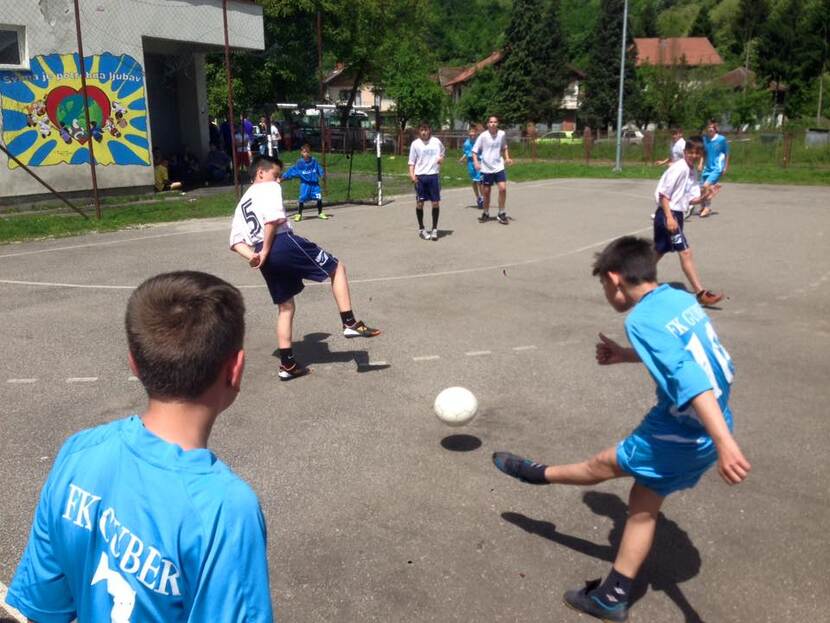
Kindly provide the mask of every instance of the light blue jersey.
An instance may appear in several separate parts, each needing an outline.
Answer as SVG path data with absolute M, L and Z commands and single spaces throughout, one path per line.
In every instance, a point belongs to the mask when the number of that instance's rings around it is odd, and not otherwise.
M 708 317 L 692 295 L 664 284 L 644 296 L 629 314 L 625 322 L 628 339 L 656 383 L 657 402 L 634 432 L 618 446 L 618 460 L 621 468 L 633 474 L 638 481 L 663 495 L 692 486 L 716 459 L 716 448 L 690 403 L 693 397 L 712 389 L 723 413 L 727 426 L 732 430 L 732 416 L 728 403 L 734 368 L 731 358 L 720 342 Z
M 208 449 L 186 451 L 151 434 L 136 415 L 73 435 L 63 446 L 43 487 L 27 547 L 8 592 L 8 603 L 39 623 L 68 622 L 77 617 L 80 623 L 159 621 L 171 622 L 224 621 L 272 622 L 264 521 L 255 493 Z
M 707 173 L 722 173 L 725 167 L 726 159 L 730 152 L 727 139 L 723 135 L 717 134 L 711 139 L 707 136 L 703 136 L 704 149 L 706 157 L 704 171 Z
M 480 182 L 481 177 L 480 172 L 475 169 L 473 157 L 473 149 L 475 142 L 475 140 L 468 137 L 463 144 L 462 149 L 467 162 L 468 175 L 473 182 Z

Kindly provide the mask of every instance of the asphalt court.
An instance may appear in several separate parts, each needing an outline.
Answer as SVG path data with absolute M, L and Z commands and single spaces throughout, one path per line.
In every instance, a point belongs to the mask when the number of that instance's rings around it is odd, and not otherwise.
M 523 486 L 497 473 L 488 459 L 493 450 L 508 449 L 548 462 L 574 462 L 612 444 L 634 427 L 653 400 L 653 384 L 641 366 L 598 367 L 593 358 L 597 331 L 624 340 L 623 318 L 608 307 L 590 268 L 593 253 L 620 234 L 651 235 L 654 180 L 553 180 L 508 186 L 509 226 L 477 223 L 470 189 L 445 191 L 437 243 L 418 239 L 412 199 L 399 197 L 386 207 L 350 206 L 335 209 L 330 221 L 303 220 L 295 230 L 336 254 L 348 267 L 356 315 L 385 333 L 373 340 L 345 340 L 328 286 L 311 284 L 297 299 L 295 353 L 314 368 L 312 376 L 287 383 L 277 382 L 273 308 L 258 274 L 227 249 L 229 218 L 183 222 L 114 233 L 0 246 L 0 474 L 0 583 L 8 585 L 25 544 L 37 495 L 61 441 L 76 430 L 140 411 L 145 396 L 127 368 L 122 314 L 131 289 L 151 274 L 175 269 L 206 269 L 241 287 L 247 303 L 247 363 L 242 395 L 215 426 L 210 445 L 257 490 L 267 519 L 272 592 L 279 621 L 577 621 L 580 617 L 560 604 L 563 591 L 606 573 L 621 534 L 629 482 L 618 481 L 584 489 Z M 710 472 L 697 488 L 668 498 L 653 551 L 642 573 L 631 621 L 820 621 L 830 564 L 827 412 L 830 332 L 830 204 L 827 188 L 735 185 L 726 182 L 711 219 L 690 219 L 686 229 L 705 286 L 725 291 L 729 298 L 710 314 L 738 369 L 732 399 L 738 441 L 754 466 L 750 479 L 730 488 Z M 468 386 L 480 400 L 480 415 L 465 429 L 449 429 L 435 418 L 430 407 L 437 392 L 449 385 Z M 666 257 L 659 266 L 661 281 L 684 282 L 676 257 Z

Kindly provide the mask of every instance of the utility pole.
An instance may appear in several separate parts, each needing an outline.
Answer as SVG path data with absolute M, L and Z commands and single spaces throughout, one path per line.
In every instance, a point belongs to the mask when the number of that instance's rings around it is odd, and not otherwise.
M 627 25 L 628 7 L 628 0 L 624 1 L 624 9 L 621 48 L 621 60 L 619 80 L 618 106 L 617 121 L 616 152 L 616 156 L 614 172 L 622 172 L 621 160 L 622 138 L 623 101 L 624 89 L 624 78 L 626 54 Z
M 239 183 L 239 177 L 237 153 L 235 141 L 235 132 L 233 102 L 232 80 L 229 51 L 228 25 L 227 10 L 227 0 L 223 0 L 223 18 L 224 40 L 224 57 L 227 81 L 227 95 L 228 119 L 230 134 L 232 158 L 232 162 L 234 173 L 234 185 L 237 199 L 241 199 L 241 191 Z M 244 126 L 242 130 L 244 135 Z
M 94 141 L 92 134 L 86 78 L 85 62 L 82 41 L 79 4 L 78 0 L 74 0 L 74 5 L 79 62 L 83 99 L 89 155 L 93 193 L 96 217 L 99 221 L 102 217 L 98 189 L 93 145 Z

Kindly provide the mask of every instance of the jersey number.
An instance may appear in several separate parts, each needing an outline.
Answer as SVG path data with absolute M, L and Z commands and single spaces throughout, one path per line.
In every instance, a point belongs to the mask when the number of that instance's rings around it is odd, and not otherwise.
M 705 372 L 712 386 L 716 399 L 720 397 L 723 393 L 717 382 L 710 360 L 697 334 L 692 334 L 690 341 L 685 347 L 692 355 L 695 360 Z M 706 334 L 710 342 L 712 352 L 722 373 L 728 384 L 732 383 L 734 376 L 731 367 L 731 359 L 729 354 L 722 345 L 714 329 L 708 321 L 705 325 Z
M 249 226 L 251 238 L 255 238 L 261 233 L 261 224 L 254 214 L 250 209 L 252 202 L 249 198 L 241 206 L 244 217 Z

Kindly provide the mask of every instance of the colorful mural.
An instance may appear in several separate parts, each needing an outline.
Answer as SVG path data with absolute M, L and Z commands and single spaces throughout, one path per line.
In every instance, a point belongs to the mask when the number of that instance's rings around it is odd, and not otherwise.
M 0 71 L 0 112 L 2 116 L 2 140 L 8 150 L 27 166 L 76 165 L 89 163 L 89 141 L 93 140 L 96 165 L 150 165 L 143 68 L 132 56 L 105 54 L 84 57 L 90 124 L 86 125 L 78 54 L 55 54 L 32 57 L 29 72 Z M 17 168 L 17 164 L 9 159 L 9 169 Z

